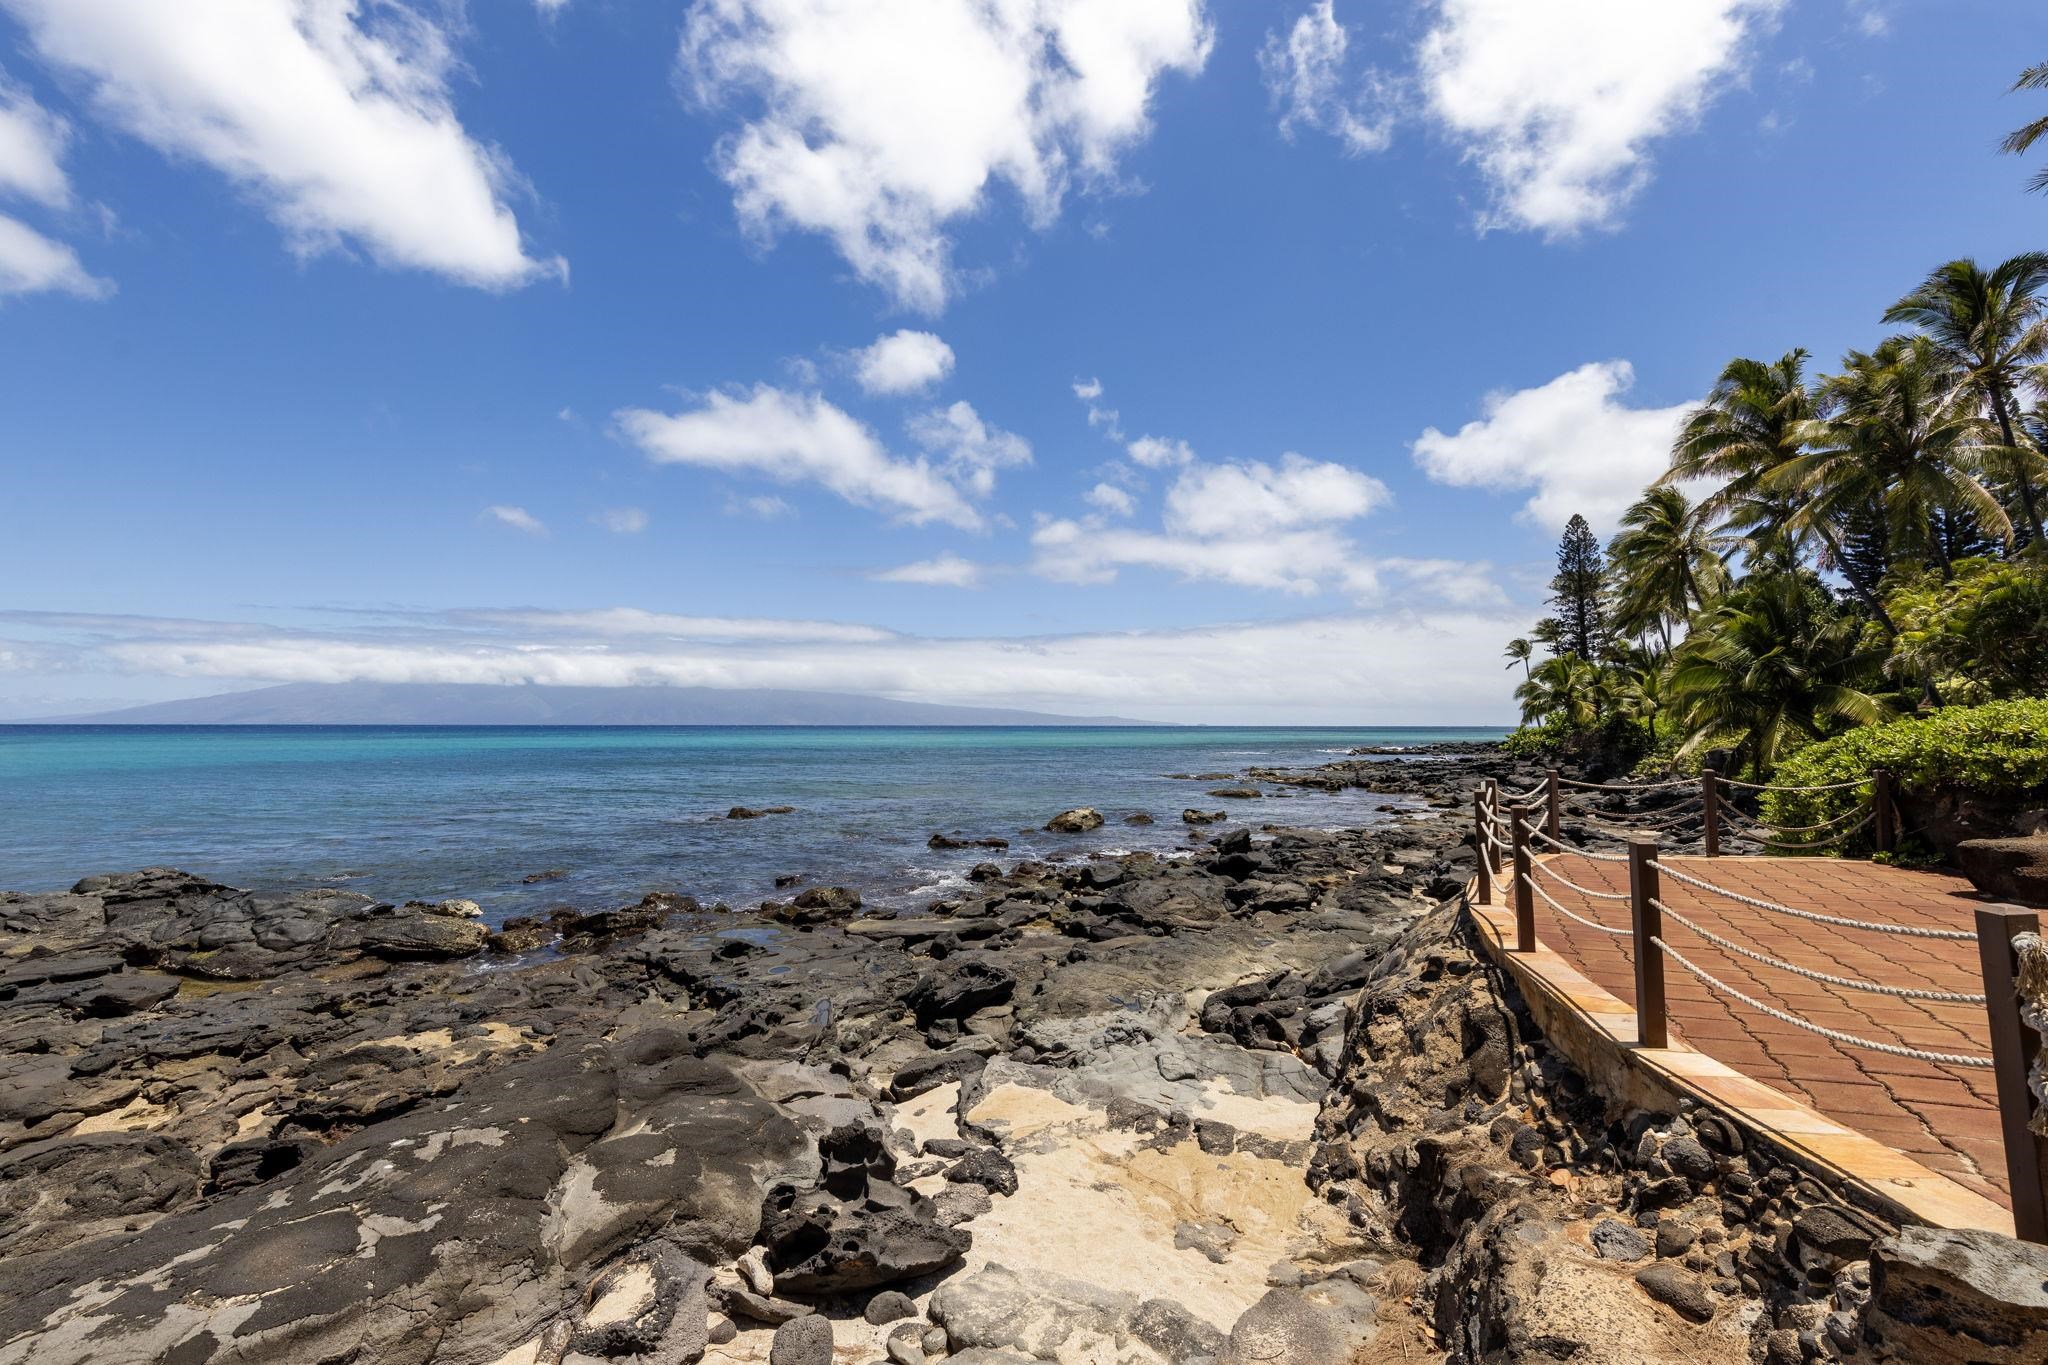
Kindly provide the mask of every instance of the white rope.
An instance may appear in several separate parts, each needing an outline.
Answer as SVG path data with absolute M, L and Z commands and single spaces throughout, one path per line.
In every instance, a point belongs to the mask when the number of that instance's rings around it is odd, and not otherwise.
M 1658 783 L 1589 783 L 1560 777 L 1560 783 L 1577 789 L 1616 792 L 1642 792 L 1695 786 L 1692 781 L 1683 779 Z
M 1706 940 L 1732 953 L 1812 980 L 1889 997 L 1969 1004 L 1985 1004 L 1985 995 L 1893 986 L 1865 980 L 1838 976 L 1811 969 L 1744 947 L 1698 925 L 1656 898 L 1650 901 L 1671 919 Z
M 1783 826 L 1749 814 L 1731 806 L 1724 806 L 1718 811 L 1727 822 L 1780 833 L 1792 834 L 1822 832 L 1836 830 L 1843 833 L 1852 832 L 1874 817 L 1875 812 L 1859 807 L 1853 807 L 1834 818 L 1820 824 L 1805 826 Z M 1857 818 L 1860 814 L 1862 818 L 1858 823 L 1846 830 L 1838 830 L 1843 821 Z
M 1526 885 L 1556 911 L 1569 919 L 1594 930 L 1611 935 L 1632 935 L 1633 928 L 1615 928 L 1607 926 L 1581 916 L 1566 907 L 1551 896 L 1531 878 L 1525 875 L 1521 878 L 1521 882 Z
M 1548 786 L 1546 781 L 1522 794 L 1503 792 L 1502 796 L 1511 804 L 1521 804 L 1547 792 Z
M 1990 1057 L 1941 1053 L 1874 1041 L 1824 1027 L 1765 1004 L 1722 982 L 1691 962 L 1659 937 L 1652 937 L 1651 942 L 1674 961 L 1711 988 L 1719 991 L 1773 1018 L 1838 1042 L 1886 1054 L 1941 1064 L 1989 1069 L 1994 1063 Z
M 1625 863 L 1629 860 L 1626 855 L 1604 854 L 1566 844 L 1542 831 L 1531 831 L 1535 838 L 1561 852 L 1585 857 L 1597 861 L 1616 863 Z
M 1804 793 L 1813 793 L 1848 789 L 1862 786 L 1871 779 L 1865 778 L 1839 783 L 1820 786 L 1794 786 L 1748 783 L 1725 777 L 1717 777 L 1717 782 L 1747 790 Z
M 1650 866 L 1680 882 L 1758 909 L 1786 914 L 1809 921 L 1868 931 L 1944 940 L 1976 941 L 1975 932 L 1898 925 L 1856 920 L 1819 914 L 1744 895 L 1691 876 L 1658 860 L 1651 860 Z
M 1612 901 L 1627 901 L 1631 899 L 1630 893 L 1624 892 L 1619 893 L 1596 890 L 1582 886 L 1570 880 L 1548 863 L 1538 861 L 1532 863 L 1532 867 L 1572 890 L 1589 898 Z

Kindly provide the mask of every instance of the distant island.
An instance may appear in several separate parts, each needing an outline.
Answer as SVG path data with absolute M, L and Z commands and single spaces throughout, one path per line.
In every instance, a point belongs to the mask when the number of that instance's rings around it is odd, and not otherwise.
M 1148 725 L 1158 723 L 1111 716 L 1073 716 L 1008 709 L 930 704 L 854 694 L 799 690 L 648 686 L 626 686 L 347 683 L 299 683 L 136 706 L 100 713 L 24 720 L 24 724 L 238 725 L 595 725 L 603 726 L 774 725 L 875 726 L 910 725 L 1004 726 L 1021 725 L 1099 726 Z

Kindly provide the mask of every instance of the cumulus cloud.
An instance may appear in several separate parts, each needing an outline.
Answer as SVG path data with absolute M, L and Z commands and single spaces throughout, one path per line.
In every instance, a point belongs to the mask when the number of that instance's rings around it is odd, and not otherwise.
M 1073 393 L 1085 406 L 1089 426 L 1100 430 L 1108 439 L 1121 441 L 1124 434 L 1120 425 L 1120 413 L 1102 403 L 1104 386 L 1097 377 L 1086 381 L 1077 381 L 1072 386 Z
M 995 467 L 1016 452 L 1004 442 L 1018 439 L 982 426 L 969 407 L 957 423 L 950 410 L 933 416 L 932 441 L 942 443 L 943 468 L 924 458 L 894 457 L 867 426 L 815 393 L 794 393 L 764 384 L 745 392 L 712 392 L 696 409 L 674 414 L 627 408 L 614 415 L 619 430 L 656 462 L 689 464 L 733 474 L 754 474 L 785 484 L 814 482 L 853 504 L 881 509 L 910 524 L 943 523 L 976 530 L 983 520 L 967 498 L 993 488 Z
M 1129 491 L 1110 483 L 1100 481 L 1084 495 L 1084 501 L 1101 512 L 1112 516 L 1129 517 L 1136 512 L 1136 500 Z
M 264 209 L 301 255 L 354 244 L 385 265 L 426 270 L 471 285 L 504 289 L 565 268 L 529 255 L 507 199 L 517 180 L 501 153 L 472 139 L 455 115 L 448 87 L 454 59 L 445 31 L 409 6 L 351 0 L 177 0 L 0 0 L 23 25 L 38 56 L 85 81 L 100 115 L 170 156 L 203 162 L 224 174 Z
M 1470 666 L 1523 626 L 1526 613 L 1502 608 L 1432 606 L 1425 610 L 1391 609 L 1297 620 L 1217 624 L 1188 629 L 1026 637 L 928 638 L 878 632 L 860 639 L 669 639 L 664 632 L 592 634 L 586 623 L 610 613 L 567 613 L 570 624 L 549 626 L 541 614 L 480 629 L 460 620 L 405 619 L 392 628 L 373 621 L 348 632 L 294 630 L 258 622 L 130 624 L 76 629 L 72 646 L 82 666 L 179 678 L 247 682 L 340 681 L 823 688 L 950 703 L 1024 707 L 1071 713 L 1116 711 L 1169 720 L 1254 723 L 1500 723 L 1513 715 L 1508 674 Z
M 1611 225 L 1651 177 L 1650 144 L 1692 125 L 1724 87 L 1742 78 L 1751 40 L 1774 21 L 1785 0 L 1555 0 L 1539 5 L 1522 0 L 1438 0 L 1433 22 L 1417 49 L 1416 68 L 1427 113 L 1480 169 L 1494 194 L 1487 224 L 1532 229 L 1555 235 Z
M 760 520 L 773 520 L 794 516 L 797 510 L 785 499 L 772 495 L 759 495 L 747 497 L 728 497 L 724 505 L 725 514 L 729 516 L 742 516 Z
M 1551 530 L 1560 529 L 1574 512 L 1584 515 L 1601 532 L 1613 530 L 1623 509 L 1667 469 L 1672 444 L 1693 403 L 1657 408 L 1631 408 L 1622 401 L 1634 382 L 1634 370 L 1626 360 L 1586 364 L 1533 389 L 1488 394 L 1482 404 L 1483 417 L 1450 434 L 1429 427 L 1411 446 L 1415 460 L 1433 480 L 1450 485 L 1501 490 L 1536 490 L 1520 513 L 1524 519 Z
M 994 490 L 997 469 L 1031 464 L 1031 445 L 1021 436 L 988 425 L 966 401 L 957 401 L 946 408 L 933 410 L 913 419 L 909 427 L 913 439 L 927 451 L 942 459 L 949 477 L 977 498 L 987 498 Z
M 1361 518 L 1385 503 L 1391 495 L 1381 481 L 1335 462 L 1316 462 L 1289 451 L 1277 467 L 1261 462 L 1190 465 L 1167 492 L 1164 521 L 1170 531 L 1191 536 L 1262 535 L 1309 525 L 1341 523 Z
M 648 513 L 643 509 L 635 507 L 606 508 L 592 519 L 604 529 L 615 534 L 638 534 L 646 529 L 650 521 Z
M 862 389 L 871 395 L 900 394 L 922 390 L 945 378 L 954 368 L 955 356 L 951 347 L 934 333 L 903 329 L 879 338 L 869 346 L 855 353 L 855 376 Z
M 1119 155 L 1148 132 L 1154 86 L 1168 71 L 1193 75 L 1205 64 L 1212 36 L 1199 0 L 908 0 L 697 0 L 686 21 L 679 62 L 690 89 L 708 107 L 747 102 L 752 116 L 720 145 L 716 166 L 733 191 L 741 222 L 767 240 L 786 228 L 825 234 L 857 273 L 906 307 L 937 312 L 956 287 L 948 225 L 983 208 L 998 183 L 1016 194 L 1034 225 L 1054 221 L 1072 181 L 1112 181 Z
M 874 581 L 960 588 L 978 588 L 983 582 L 983 569 L 981 565 L 950 553 L 943 553 L 932 558 L 878 571 L 869 575 Z
M 1359 82 L 1347 72 L 1348 31 L 1335 18 L 1333 0 L 1318 0 L 1284 36 L 1270 32 L 1259 57 L 1272 104 L 1280 111 L 1279 131 L 1290 139 L 1298 126 L 1316 130 L 1336 137 L 1349 154 L 1383 150 L 1391 143 L 1393 118 L 1389 99 L 1374 89 L 1376 81 Z
M 1129 442 L 1125 449 L 1130 458 L 1140 466 L 1156 469 L 1188 465 L 1196 456 L 1191 446 L 1185 440 L 1155 437 L 1148 435 Z
M 483 519 L 533 535 L 546 535 L 546 525 L 522 506 L 499 504 L 486 507 L 480 515 Z

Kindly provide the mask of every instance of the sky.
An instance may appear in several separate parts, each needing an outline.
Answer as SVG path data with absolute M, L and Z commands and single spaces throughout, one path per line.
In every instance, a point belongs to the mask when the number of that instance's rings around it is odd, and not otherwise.
M 2048 51 L 2048 11 L 2030 0 L 323 0 L 0 0 L 0 716 L 51 715 L 291 681 L 452 681 L 801 687 L 1215 724 L 1509 723 L 1515 681 L 1500 648 L 1538 615 L 1559 529 L 1577 511 L 1603 532 L 1665 462 L 1673 429 L 1730 357 L 1809 348 L 1820 367 L 1883 336 L 1881 310 L 1940 262 L 2043 247 L 2048 198 L 2022 192 L 2037 164 L 1995 154 L 2000 137 L 2048 107 L 2007 87 Z

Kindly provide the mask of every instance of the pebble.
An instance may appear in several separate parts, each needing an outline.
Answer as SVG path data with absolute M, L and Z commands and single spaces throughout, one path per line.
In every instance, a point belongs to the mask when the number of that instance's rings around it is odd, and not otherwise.
M 789 1321 L 777 1328 L 771 1343 L 768 1365 L 832 1365 L 834 1341 L 831 1323 L 825 1318 L 815 1313 Z

